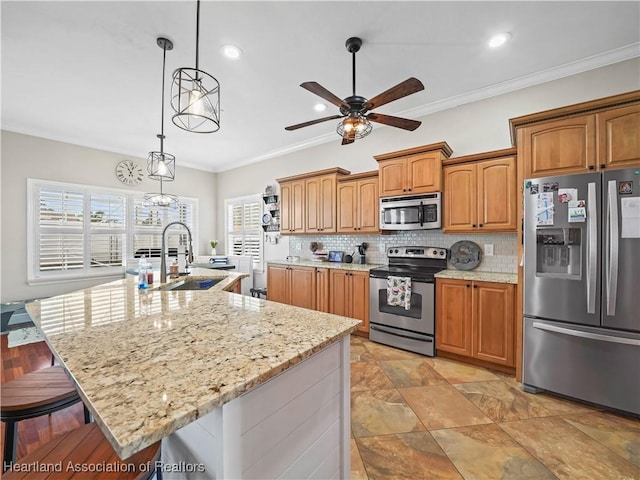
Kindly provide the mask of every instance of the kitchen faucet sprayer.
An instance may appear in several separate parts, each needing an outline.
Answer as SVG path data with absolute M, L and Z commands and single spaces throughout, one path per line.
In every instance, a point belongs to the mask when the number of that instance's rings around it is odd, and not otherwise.
M 173 225 L 181 225 L 187 230 L 188 238 L 187 265 L 193 262 L 194 258 L 193 253 L 192 240 L 192 236 L 191 232 L 189 228 L 185 223 L 178 221 L 168 223 L 163 230 L 162 235 L 161 259 L 160 274 L 160 279 L 162 283 L 165 283 L 167 278 L 166 251 L 166 232 L 169 227 Z

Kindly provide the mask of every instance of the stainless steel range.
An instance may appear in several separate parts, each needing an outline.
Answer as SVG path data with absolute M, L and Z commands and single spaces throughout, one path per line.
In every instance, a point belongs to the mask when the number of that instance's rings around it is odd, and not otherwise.
M 447 268 L 447 249 L 435 247 L 411 246 L 387 248 L 388 266 L 370 270 L 370 340 L 376 342 L 430 356 L 435 356 L 435 273 Z M 411 292 L 408 307 L 388 304 L 388 277 L 410 278 Z

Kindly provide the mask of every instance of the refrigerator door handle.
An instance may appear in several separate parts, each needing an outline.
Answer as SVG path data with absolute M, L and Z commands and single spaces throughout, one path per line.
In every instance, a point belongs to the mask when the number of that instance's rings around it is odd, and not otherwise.
M 628 338 L 611 336 L 565 328 L 552 325 L 545 324 L 538 322 L 533 322 L 533 327 L 540 330 L 548 331 L 582 338 L 613 343 L 623 344 L 636 346 L 640 346 L 640 340 Z
M 587 224 L 588 233 L 587 234 L 588 247 L 586 268 L 587 282 L 587 311 L 590 315 L 595 313 L 596 295 L 596 273 L 597 251 L 598 247 L 597 242 L 597 223 L 596 184 L 592 182 L 588 183 Z
M 611 179 L 608 183 L 608 193 L 607 224 L 608 246 L 606 260 L 606 294 L 607 298 L 606 309 L 607 316 L 614 316 L 616 308 L 617 290 L 619 240 L 618 217 L 616 181 Z

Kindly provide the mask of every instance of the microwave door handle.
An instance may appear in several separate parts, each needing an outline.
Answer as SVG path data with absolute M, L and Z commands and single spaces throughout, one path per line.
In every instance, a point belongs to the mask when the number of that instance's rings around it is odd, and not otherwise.
M 418 212 L 418 220 L 421 227 L 423 226 L 424 220 L 424 210 L 423 203 L 421 200 Z
M 618 261 L 618 234 L 618 217 L 616 184 L 616 180 L 610 180 L 608 184 L 607 232 L 608 238 L 608 245 L 606 261 L 607 266 L 606 281 L 606 285 L 607 303 L 606 308 L 608 316 L 614 316 L 616 307 L 617 293 Z

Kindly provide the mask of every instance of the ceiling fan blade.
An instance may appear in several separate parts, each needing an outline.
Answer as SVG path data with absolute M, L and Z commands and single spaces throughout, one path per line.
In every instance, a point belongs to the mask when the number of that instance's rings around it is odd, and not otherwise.
M 417 79 L 412 77 L 381 93 L 367 102 L 367 108 L 370 110 L 417 92 L 423 90 L 425 86 Z
M 403 118 L 388 115 L 373 113 L 369 113 L 366 118 L 374 122 L 383 124 L 399 128 L 412 131 L 416 130 L 422 123 L 419 121 Z
M 308 126 L 316 124 L 335 119 L 338 119 L 343 117 L 343 115 L 331 115 L 333 116 L 326 117 L 290 126 L 285 127 L 285 130 L 291 131 Z
M 322 86 L 316 82 L 303 82 L 300 86 L 317 95 L 331 103 L 337 106 L 342 108 L 349 109 L 349 105 L 332 93 Z

